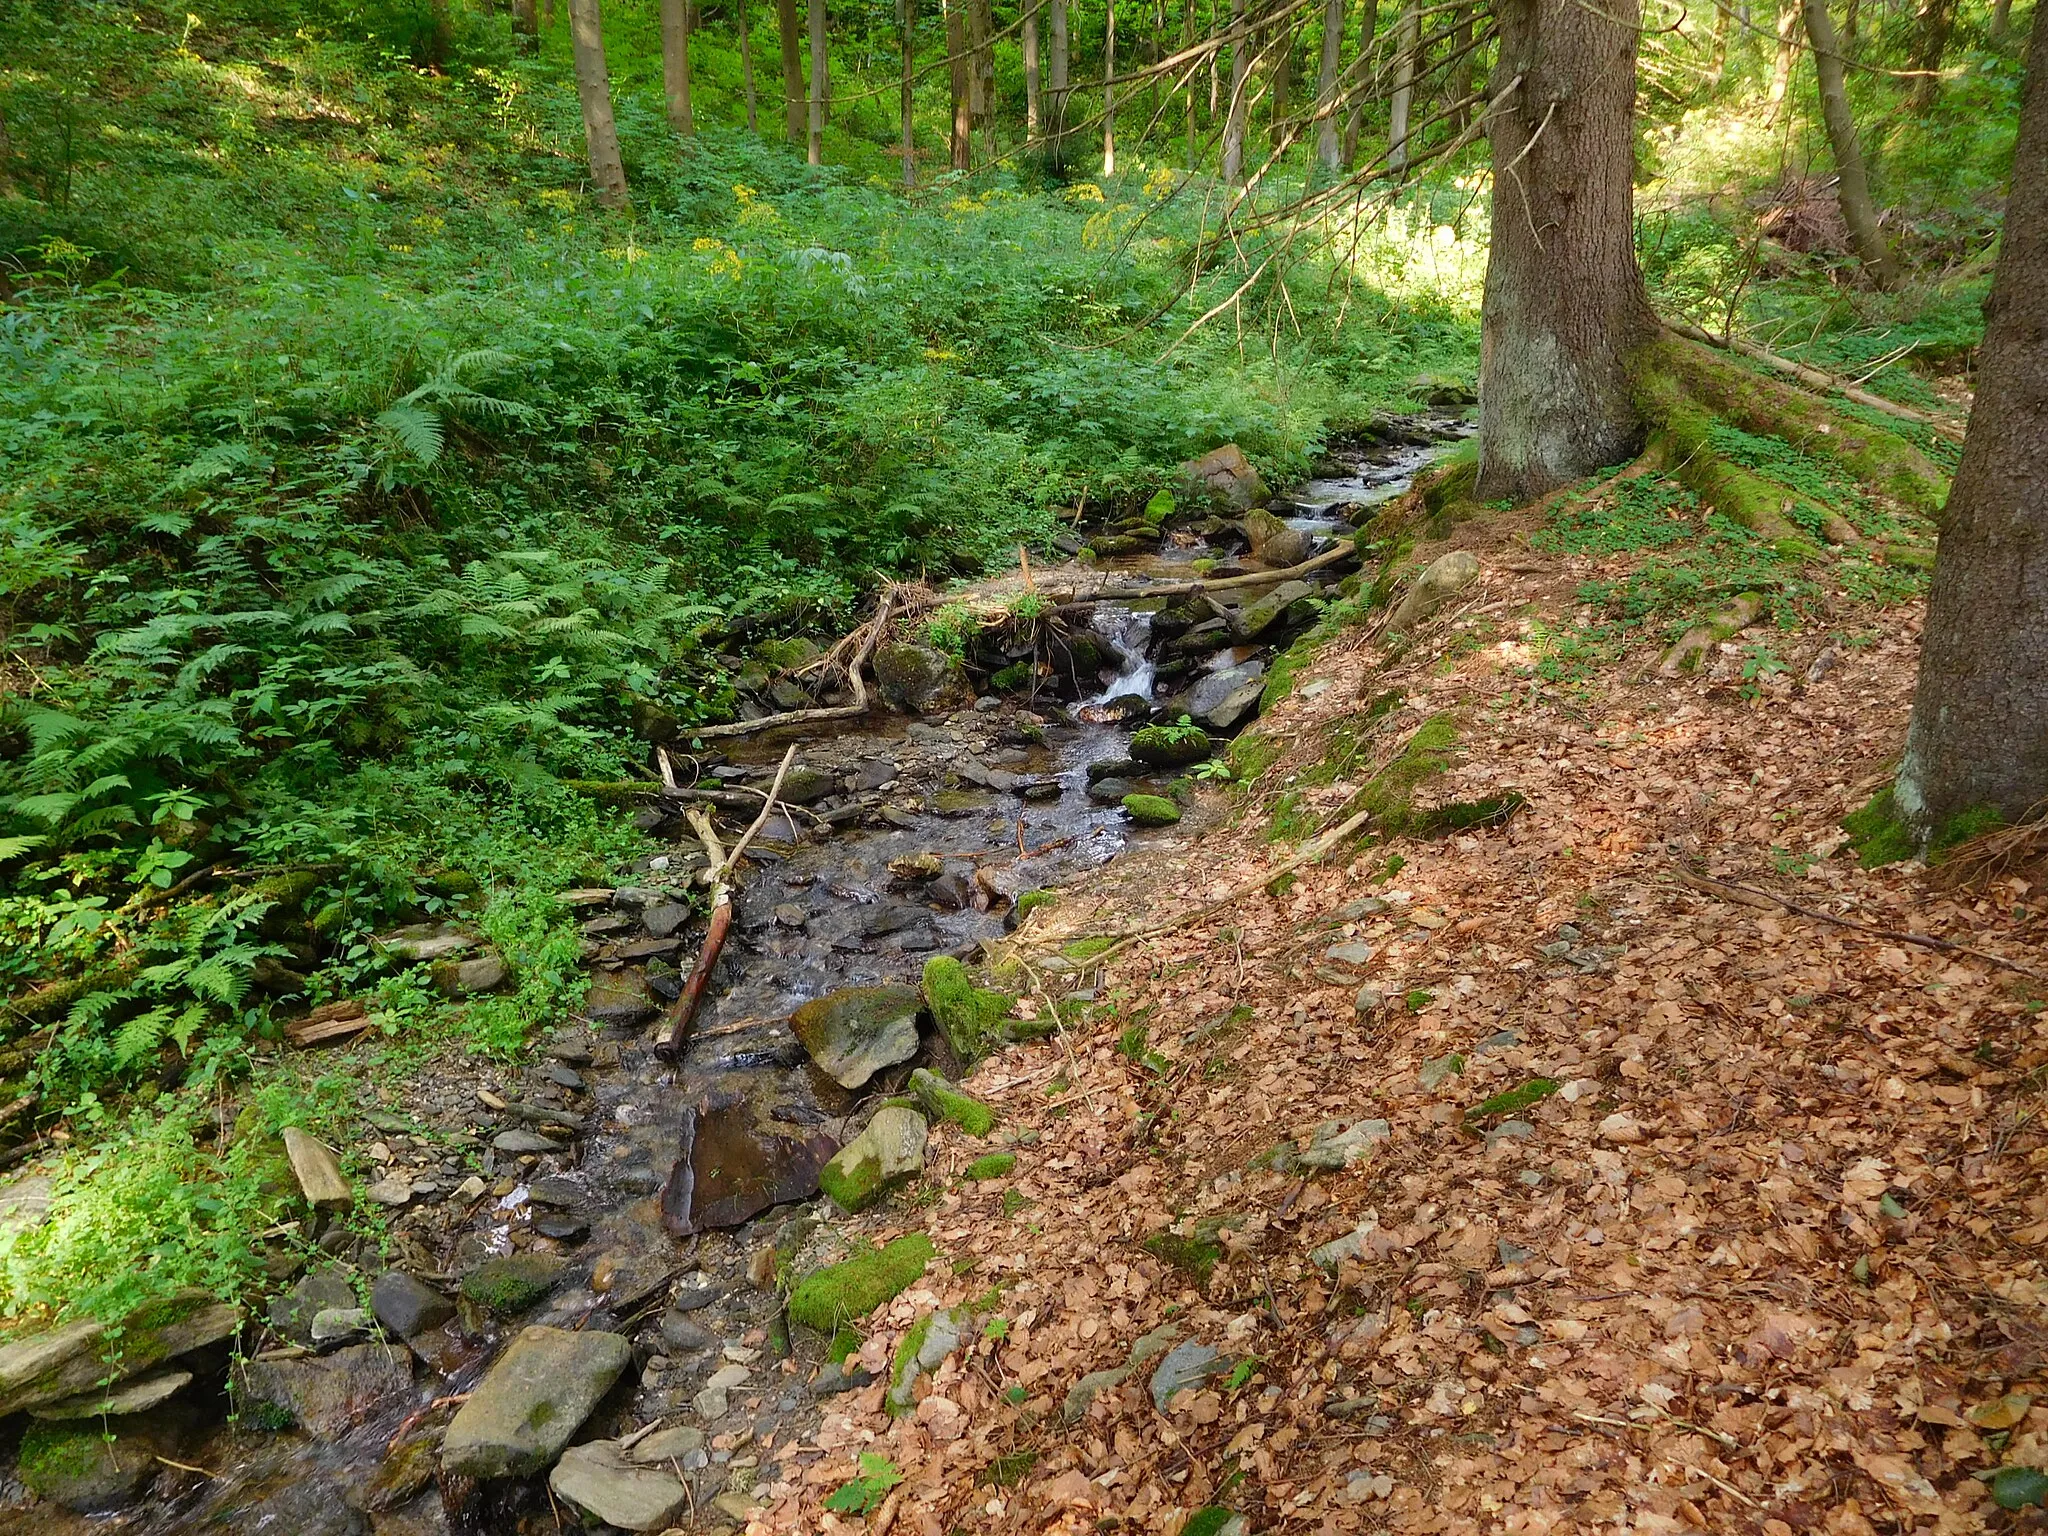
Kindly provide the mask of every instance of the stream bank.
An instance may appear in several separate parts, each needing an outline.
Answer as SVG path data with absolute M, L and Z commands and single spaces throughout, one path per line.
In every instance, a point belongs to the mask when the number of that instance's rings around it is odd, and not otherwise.
M 1313 624 L 1343 578 L 1339 564 L 1288 578 L 1351 533 L 1462 430 L 1454 420 L 1403 421 L 1319 467 L 1328 472 L 1265 507 L 1241 457 L 1221 451 L 1193 467 L 1228 505 L 1187 516 L 1136 515 L 1068 540 L 1092 558 L 981 586 L 1013 614 L 942 645 L 949 604 L 875 653 L 882 705 L 823 729 L 766 730 L 705 751 L 649 720 L 675 785 L 611 787 L 664 848 L 630 871 L 631 883 L 561 893 L 578 915 L 592 985 L 582 1018 L 556 1029 L 523 1069 L 462 1061 L 365 1110 L 367 1178 L 318 1219 L 331 1264 L 297 1277 L 259 1319 L 219 1320 L 207 1338 L 159 1353 L 166 1366 L 103 1418 L 106 1342 L 82 1334 L 0 1349 L 8 1481 L 0 1486 L 0 1530 L 165 1533 L 215 1528 L 379 1535 L 556 1528 L 557 1509 L 601 1511 L 623 1528 L 741 1525 L 762 1454 L 867 1376 L 818 1362 L 822 1338 L 790 1335 L 781 1284 L 848 1253 L 811 1207 L 822 1164 L 922 1067 L 956 1079 L 968 1068 L 941 1031 L 900 1030 L 865 1072 L 826 1073 L 791 1021 L 803 1004 L 917 982 L 933 956 L 976 956 L 1034 891 L 1055 890 L 1115 858 L 1144 819 L 1176 818 L 1182 775 L 1256 715 L 1276 657 Z M 682 989 L 699 933 L 689 891 L 707 856 L 683 823 L 691 805 L 749 820 L 792 739 L 797 763 L 739 878 L 736 931 L 678 1061 L 657 1056 L 650 1037 Z M 386 935 L 393 960 L 434 964 L 436 982 L 455 996 L 503 985 L 505 968 L 474 929 L 454 919 Z M 847 704 L 847 693 L 809 680 L 800 650 L 767 667 L 738 656 L 744 716 Z M 381 1253 L 346 1220 L 347 1197 L 381 1206 L 390 1229 Z M 577 1449 L 519 1431 L 521 1414 L 583 1427 Z M 1207 581 L 1219 589 L 1110 600 L 1090 593 Z M 318 1152 L 296 1146 L 286 1175 L 304 1179 Z M 1133 728 L 1151 725 L 1159 750 L 1133 749 Z M 51 1359 L 79 1379 L 53 1395 Z M 319 1023 L 346 1040 L 348 1015 Z

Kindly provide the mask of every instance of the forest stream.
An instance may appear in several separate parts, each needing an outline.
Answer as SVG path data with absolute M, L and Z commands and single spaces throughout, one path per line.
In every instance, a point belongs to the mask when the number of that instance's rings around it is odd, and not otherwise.
M 195 1358 L 193 1388 L 121 1421 L 124 1447 L 161 1445 L 158 1497 L 110 1515 L 0 1514 L 0 1531 L 331 1533 L 557 1529 L 543 1475 L 474 1481 L 438 1467 L 443 1431 L 513 1338 L 530 1325 L 631 1339 L 631 1361 L 590 1413 L 579 1443 L 657 1425 L 655 1446 L 692 1507 L 732 1503 L 758 1448 L 806 1417 L 819 1399 L 873 1378 L 818 1360 L 823 1338 L 794 1340 L 799 1370 L 777 1370 L 794 1348 L 776 1279 L 846 1255 L 817 1198 L 821 1166 L 918 1066 L 955 1079 L 963 1067 L 929 1023 L 908 1060 L 883 1052 L 870 1080 L 851 1090 L 821 1068 L 791 1026 L 796 1008 L 858 989 L 913 988 L 933 955 L 972 960 L 1015 919 L 1018 896 L 1075 883 L 1139 837 L 1124 796 L 1166 794 L 1183 765 L 1131 761 L 1131 729 L 1193 717 L 1217 743 L 1253 719 L 1268 667 L 1321 606 L 1290 599 L 1247 636 L 1244 613 L 1272 593 L 1236 522 L 1210 517 L 1142 542 L 1079 567 L 1130 584 L 1245 575 L 1226 605 L 1182 595 L 1078 605 L 1059 659 L 1022 690 L 921 717 L 878 705 L 861 718 L 765 731 L 708 753 L 669 752 L 681 789 L 714 788 L 729 824 L 765 792 L 793 741 L 796 755 L 776 807 L 735 880 L 736 925 L 678 1060 L 662 1060 L 651 1044 L 697 953 L 702 928 L 681 897 L 707 858 L 672 800 L 640 809 L 641 824 L 671 846 L 641 862 L 642 886 L 572 892 L 594 981 L 583 1018 L 556 1032 L 520 1079 L 461 1064 L 367 1118 L 384 1135 L 369 1157 L 388 1172 L 368 1194 L 390 1207 L 397 1267 L 376 1283 L 374 1324 L 342 1269 L 315 1270 L 273 1301 L 268 1328 L 231 1364 L 224 1340 Z M 1320 475 L 1273 499 L 1283 566 L 1329 551 L 1471 428 L 1453 417 L 1414 417 L 1323 461 Z M 458 958 L 474 951 L 463 924 L 444 921 L 386 936 L 394 953 Z M 581 1468 L 630 1505 L 645 1463 Z M 1351 566 L 1333 561 L 1301 593 L 1319 600 Z

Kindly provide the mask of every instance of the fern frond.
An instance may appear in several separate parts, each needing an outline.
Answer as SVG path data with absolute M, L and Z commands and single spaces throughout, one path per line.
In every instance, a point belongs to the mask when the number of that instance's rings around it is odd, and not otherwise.
M 132 1017 L 122 1024 L 113 1042 L 117 1068 L 124 1069 L 156 1051 L 172 1026 L 173 1010 L 169 1005 L 160 1005 Z
M 430 466 L 438 461 L 444 446 L 444 428 L 438 414 L 409 402 L 410 397 L 381 413 L 374 419 L 376 425 L 386 430 L 403 449 L 423 465 Z

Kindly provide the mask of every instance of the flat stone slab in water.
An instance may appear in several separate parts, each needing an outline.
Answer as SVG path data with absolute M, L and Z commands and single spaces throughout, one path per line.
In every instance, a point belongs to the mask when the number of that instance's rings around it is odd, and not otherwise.
M 96 1388 L 111 1373 L 106 1358 L 116 1352 L 106 1346 L 107 1323 L 83 1320 L 0 1346 L 0 1401 L 10 1413 L 32 1408 Z M 217 1302 L 210 1293 L 192 1288 L 141 1307 L 122 1321 L 117 1365 L 111 1371 L 119 1380 L 137 1375 L 164 1360 L 231 1336 L 241 1324 L 241 1309 Z
M 535 1326 L 523 1330 L 477 1386 L 449 1426 L 442 1447 L 442 1467 L 448 1472 L 477 1478 L 526 1477 L 550 1465 L 626 1367 L 632 1351 L 622 1335 L 592 1331 L 578 1332 Z
M 384 1405 L 411 1393 L 411 1355 L 397 1346 L 367 1343 L 345 1348 L 325 1357 L 252 1362 L 243 1370 L 242 1387 L 247 1401 L 271 1404 L 288 1412 L 296 1424 L 316 1435 L 336 1438 Z
M 859 1088 L 881 1069 L 908 1060 L 918 1049 L 917 1018 L 923 1004 L 920 994 L 913 986 L 891 985 L 843 989 L 802 1005 L 791 1018 L 791 1027 L 820 1068 L 845 1088 Z M 876 933 L 872 918 L 866 928 Z
M 61 1421 L 139 1413 L 166 1401 L 194 1379 L 190 1371 L 166 1370 L 138 1378 L 110 1389 L 89 1391 L 32 1410 L 32 1416 L 39 1419 Z
M 775 1205 L 808 1198 L 818 1192 L 820 1172 L 840 1147 L 835 1137 L 816 1131 L 809 1133 L 770 1116 L 782 1099 L 766 1091 L 725 1107 L 685 1115 L 680 1155 L 660 1196 L 663 1225 L 677 1237 L 742 1223 Z

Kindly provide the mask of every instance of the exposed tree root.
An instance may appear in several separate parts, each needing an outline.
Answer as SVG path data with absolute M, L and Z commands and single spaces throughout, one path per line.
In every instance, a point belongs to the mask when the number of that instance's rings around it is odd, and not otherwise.
M 1682 337 L 1723 350 L 1733 351 L 1793 378 L 1806 387 L 1822 393 L 1837 393 L 1855 403 L 1907 422 L 1925 426 L 1942 437 L 1961 444 L 1965 430 L 1952 420 L 1907 406 L 1860 388 L 1850 381 L 1780 356 L 1740 337 L 1719 338 L 1686 321 L 1666 322 L 1669 329 Z
M 1769 378 L 1679 336 L 1668 336 L 1639 350 L 1631 361 L 1636 403 L 1649 429 L 1643 460 L 1679 481 L 1715 510 L 1792 554 L 1819 557 L 1816 535 L 1835 545 L 1857 546 L 1867 541 L 1838 511 L 1718 450 L 1713 442 L 1716 423 L 1726 423 L 1754 435 L 1779 438 L 1803 453 L 1832 462 L 1900 511 L 1931 517 L 1939 511 L 1948 486 L 1943 472 L 1897 433 L 1843 415 L 1815 395 Z

